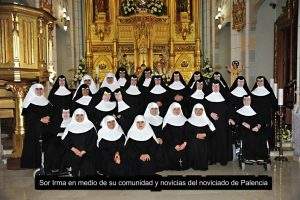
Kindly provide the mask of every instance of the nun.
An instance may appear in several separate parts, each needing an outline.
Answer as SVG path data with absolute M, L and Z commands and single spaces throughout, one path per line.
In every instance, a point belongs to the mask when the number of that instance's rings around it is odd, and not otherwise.
M 193 106 L 199 103 L 205 106 L 205 100 L 206 90 L 205 83 L 204 79 L 200 78 L 202 79 L 197 80 L 194 85 L 190 93 L 190 96 L 186 99 L 188 99 L 190 109 L 187 110 L 191 111 L 189 113 L 193 112 L 192 111 Z
M 158 139 L 160 139 L 162 136 L 162 129 L 163 119 L 160 115 L 159 109 L 158 105 L 154 102 L 152 102 L 148 104 L 146 109 L 144 113 L 144 115 L 146 122 L 148 122 L 153 130 Z M 162 143 L 162 141 L 159 142 Z
M 69 90 L 66 78 L 64 75 L 60 75 L 55 82 L 48 96 L 48 99 L 54 107 L 54 116 L 60 116 L 63 109 L 63 108 L 67 108 L 70 107 L 71 103 L 72 97 L 71 91 Z
M 168 107 L 168 99 L 167 101 L 168 95 L 167 88 L 161 76 L 159 75 L 155 75 L 157 76 L 153 76 L 149 87 L 150 89 L 149 96 L 148 94 L 148 99 L 147 103 L 154 102 L 156 102 L 160 109 L 160 110 L 164 116 Z
M 74 97 L 72 101 L 71 112 L 72 114 L 77 108 L 81 108 L 83 109 L 88 113 L 90 113 L 91 109 L 91 106 L 92 94 L 88 85 L 86 84 L 82 84 L 78 89 L 76 96 Z
M 207 108 L 207 112 L 212 120 L 214 124 L 216 129 L 215 134 L 212 135 L 209 140 L 210 144 L 210 164 L 214 164 L 219 163 L 222 165 L 227 165 L 227 161 L 232 160 L 232 146 L 231 142 L 232 140 L 231 135 L 227 129 L 228 115 L 229 110 L 228 106 L 224 97 L 223 91 L 221 90 L 222 86 L 218 80 L 214 80 L 211 87 L 213 91 L 209 95 L 205 97 L 206 101 Z
M 244 77 L 242 76 L 238 76 L 233 83 L 230 89 L 229 102 L 230 102 L 232 111 L 234 112 L 243 106 L 243 96 L 248 95 L 252 94 L 251 93 L 247 85 L 247 83 Z
M 139 89 L 137 85 L 138 79 L 136 75 L 131 75 L 128 80 L 124 88 L 125 88 L 124 99 L 129 105 L 131 107 L 135 108 L 135 109 L 138 114 L 142 114 L 140 113 L 145 110 L 143 109 L 145 108 L 143 95 Z
M 127 137 L 125 143 L 125 147 L 128 158 L 130 161 L 130 170 L 129 175 L 154 175 L 157 171 L 156 167 L 155 158 L 156 150 L 158 145 L 158 141 L 150 125 L 146 122 L 144 117 L 141 115 L 137 115 L 132 125 L 127 134 Z
M 72 176 L 76 177 L 79 176 L 95 175 L 96 171 L 95 170 L 95 154 L 97 137 L 97 133 L 95 128 L 92 122 L 88 118 L 85 110 L 78 108 L 73 112 L 72 118 L 70 122 L 67 126 L 61 138 L 63 143 L 66 147 L 67 151 L 63 160 L 64 163 L 70 163 L 72 170 Z
M 91 119 L 98 131 L 100 127 L 100 123 L 105 116 L 109 115 L 113 115 L 116 111 L 117 108 L 115 107 L 117 106 L 116 101 L 114 101 L 112 97 L 112 93 L 109 88 L 104 88 L 100 91 L 102 91 L 102 96 L 100 101 L 96 102 L 93 101 L 92 106 L 93 106 L 91 115 Z M 96 98 L 95 96 L 92 98 Z
M 207 116 L 203 105 L 198 103 L 193 108 L 191 116 L 188 120 L 187 122 L 186 129 L 186 134 L 188 138 L 188 142 L 189 146 L 188 151 L 189 159 L 189 166 L 195 170 L 204 170 L 202 171 L 208 170 L 208 142 L 210 135 L 212 135 L 216 128 Z
M 259 162 L 265 161 L 268 157 L 267 142 L 267 136 L 264 131 L 263 127 L 264 127 L 263 121 L 260 115 L 255 112 L 251 105 L 251 96 L 246 94 L 243 98 L 243 107 L 242 107 L 236 111 L 235 123 L 237 124 L 238 129 L 242 142 L 242 153 L 243 157 L 248 163 Z
M 186 88 L 186 84 L 182 76 L 179 71 L 175 71 L 172 75 L 171 79 L 169 83 L 168 90 L 168 96 L 170 97 L 171 101 L 172 102 L 176 102 L 180 103 L 183 109 L 183 111 L 186 115 L 186 109 L 187 107 L 186 102 L 186 98 L 188 95 L 188 89 Z
M 117 103 L 117 107 L 114 116 L 115 114 L 116 119 L 120 125 L 123 129 L 125 133 L 127 133 L 133 121 L 135 116 L 137 115 L 137 111 L 132 107 L 127 104 L 128 103 L 124 101 L 121 89 L 117 89 L 114 93 L 114 97 Z
M 60 171 L 62 172 L 66 170 L 66 166 L 68 166 L 64 163 L 62 163 L 62 160 L 66 151 L 66 149 L 62 142 L 61 137 L 66 127 L 70 122 L 71 120 L 70 113 L 70 109 L 66 108 L 67 109 L 62 109 L 62 111 L 59 123 L 58 122 L 54 128 L 54 134 L 52 138 L 50 139 L 48 148 L 47 149 L 45 155 L 45 165 L 46 171 L 53 173 L 56 173 Z
M 187 86 L 189 87 L 187 88 L 193 89 L 194 85 L 196 82 L 197 81 L 201 79 L 204 80 L 204 78 L 201 73 L 200 71 L 195 71 L 189 81 Z
M 22 114 L 24 118 L 25 126 L 25 130 L 24 143 L 21 158 L 21 168 L 29 168 L 33 169 L 41 166 L 41 148 L 39 143 L 39 139 L 42 138 L 43 140 L 43 146 L 45 150 L 47 147 L 47 140 L 52 134 L 53 129 L 51 121 L 52 119 L 53 107 L 46 97 L 44 95 L 44 88 L 42 84 L 35 83 L 31 86 L 23 102 L 23 106 Z
M 188 139 L 186 135 L 186 123 L 187 119 L 183 114 L 180 103 L 174 102 L 169 106 L 166 116 L 164 117 L 162 134 L 163 148 L 165 154 L 166 162 L 166 166 L 165 166 L 167 170 L 184 170 L 188 169 L 188 154 L 187 156 L 188 142 L 187 144 Z
M 142 74 L 139 79 L 138 84 L 138 86 L 143 94 L 147 94 L 149 92 L 149 88 L 151 81 L 152 72 L 151 68 L 148 67 L 144 69 Z
M 116 72 L 115 75 L 116 78 L 120 87 L 124 87 L 126 83 L 128 80 L 129 76 L 127 70 L 123 67 L 119 67 Z
M 211 78 L 210 82 L 213 82 L 215 80 L 219 81 L 222 87 L 222 90 L 224 90 L 224 93 L 226 96 L 229 91 L 229 88 L 225 80 L 220 72 L 214 72 L 212 77 Z
M 113 176 L 115 175 L 122 176 L 126 175 L 126 168 L 125 170 L 126 163 L 124 147 L 126 137 L 122 129 L 119 125 L 114 117 L 109 115 L 102 120 L 101 124 L 101 128 L 98 132 L 97 147 L 96 161 L 97 165 L 97 171 L 104 175 Z
M 120 86 L 114 74 L 112 73 L 107 73 L 104 79 L 100 88 L 105 88 L 105 87 L 110 89 L 113 93 L 116 89 L 120 88 Z
M 73 100 L 76 96 L 78 91 L 80 92 L 79 88 L 80 88 L 81 85 L 85 84 L 89 86 L 89 89 L 92 95 L 97 93 L 98 89 L 96 84 L 93 79 L 90 75 L 86 74 L 87 75 L 84 75 L 80 83 L 80 84 L 75 92 L 73 96 Z
M 264 132 L 268 135 L 268 137 L 270 144 L 271 149 L 273 149 L 275 145 L 275 134 L 271 124 L 272 120 L 272 117 L 276 114 L 274 113 L 278 110 L 277 101 L 277 100 L 273 91 L 267 80 L 264 76 L 260 76 L 256 78 L 256 82 L 252 90 L 253 102 L 253 109 L 260 114 L 261 114 L 263 121 L 264 126 L 265 124 L 264 130 L 265 128 Z

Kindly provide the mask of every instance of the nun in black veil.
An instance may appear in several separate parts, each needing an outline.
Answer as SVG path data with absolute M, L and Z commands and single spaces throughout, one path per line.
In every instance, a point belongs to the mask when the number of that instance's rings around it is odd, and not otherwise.
M 187 87 L 191 89 L 193 88 L 195 83 L 197 82 L 195 81 L 202 80 L 200 79 L 204 80 L 204 78 L 201 73 L 200 71 L 195 71 L 191 77 L 189 81 L 187 86 L 189 86 Z
M 187 98 L 189 103 L 188 108 L 189 113 L 193 112 L 192 111 L 193 106 L 198 103 L 202 104 L 205 108 L 205 97 L 207 93 L 207 87 L 203 78 L 198 79 L 200 80 L 195 81 L 194 85 L 192 89 L 188 98 Z
M 130 75 L 130 76 L 125 86 L 124 87 L 124 98 L 125 102 L 127 102 L 129 106 L 135 108 L 137 114 L 141 114 L 144 111 L 145 103 L 144 97 L 142 93 L 137 85 L 138 81 L 138 79 L 136 75 Z
M 214 72 L 213 76 L 211 77 L 210 82 L 213 82 L 215 80 L 219 81 L 222 87 L 223 92 L 224 90 L 224 95 L 228 96 L 229 90 L 229 89 L 228 85 L 220 72 Z M 208 91 L 211 92 L 211 91 L 212 90 Z M 211 89 L 210 87 L 209 89 Z
M 141 91 L 144 95 L 148 93 L 149 91 L 149 87 L 151 82 L 152 72 L 151 68 L 148 67 L 144 69 L 142 74 L 139 79 L 138 83 L 138 87 L 139 87 Z
M 77 92 L 72 101 L 71 109 L 71 113 L 73 113 L 76 109 L 80 108 L 84 109 L 87 113 L 91 113 L 91 106 L 92 94 L 88 85 L 87 84 L 83 84 L 78 88 Z
M 117 78 L 118 83 L 121 88 L 125 86 L 125 85 L 128 80 L 129 76 L 127 70 L 123 67 L 119 67 L 116 72 L 115 74 L 116 80 Z
M 271 124 L 272 120 L 272 118 L 275 114 L 275 113 L 278 109 L 277 100 L 273 91 L 267 80 L 264 76 L 259 76 L 256 78 L 256 82 L 252 90 L 253 103 L 253 107 L 255 111 L 261 115 L 263 121 L 262 122 L 265 126 L 263 131 L 267 134 L 269 141 L 271 149 L 273 149 L 275 145 L 275 134 Z
M 229 101 L 231 105 L 232 109 L 233 113 L 234 112 L 243 106 L 243 96 L 248 95 L 252 94 L 251 93 L 248 87 L 246 80 L 243 76 L 238 76 L 232 85 L 230 89 Z

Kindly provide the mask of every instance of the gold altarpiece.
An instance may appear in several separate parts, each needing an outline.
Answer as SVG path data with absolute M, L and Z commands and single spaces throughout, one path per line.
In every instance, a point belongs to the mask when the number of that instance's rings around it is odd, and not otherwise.
M 86 64 L 89 72 L 101 80 L 107 72 L 114 71 L 124 63 L 127 63 L 127 70 L 131 73 L 139 74 L 145 66 L 155 69 L 157 73 L 169 75 L 175 70 L 180 71 L 186 79 L 196 70 L 200 68 L 200 46 L 201 0 L 185 0 L 181 1 L 171 0 L 161 0 L 165 7 L 165 14 L 159 16 L 152 14 L 147 9 L 148 0 L 136 0 L 136 5 L 134 13 L 129 16 L 125 16 L 121 11 L 124 10 L 123 5 L 126 0 L 85 0 L 85 36 Z M 181 2 L 185 2 L 185 4 L 180 6 Z

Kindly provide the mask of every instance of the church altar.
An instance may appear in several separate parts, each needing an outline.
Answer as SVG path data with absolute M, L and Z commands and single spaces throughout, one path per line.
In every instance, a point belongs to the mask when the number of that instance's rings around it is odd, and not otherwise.
M 194 71 L 200 68 L 201 63 L 200 58 L 201 54 L 200 49 L 200 26 L 201 22 L 200 11 L 201 1 L 197 0 L 184 0 L 180 1 L 172 0 L 85 0 L 85 25 L 84 30 L 85 40 L 86 62 L 87 70 L 92 74 L 94 78 L 102 80 L 107 72 L 116 71 L 118 67 L 124 66 L 130 74 L 136 73 L 138 76 L 145 67 L 151 67 L 155 73 L 169 76 L 173 71 L 177 70 L 181 72 L 186 80 Z

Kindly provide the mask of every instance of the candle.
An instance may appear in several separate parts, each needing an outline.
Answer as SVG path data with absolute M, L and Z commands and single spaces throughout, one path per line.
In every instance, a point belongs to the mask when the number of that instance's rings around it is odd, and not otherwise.
M 283 104 L 283 97 L 284 93 L 283 89 L 279 89 L 278 92 L 278 105 L 282 106 Z
M 275 82 L 274 85 L 273 90 L 276 98 L 277 98 L 277 94 L 278 90 L 277 92 L 278 86 L 277 82 L 276 84 Z
M 271 78 L 270 81 L 270 85 L 273 90 L 274 88 L 274 78 Z

